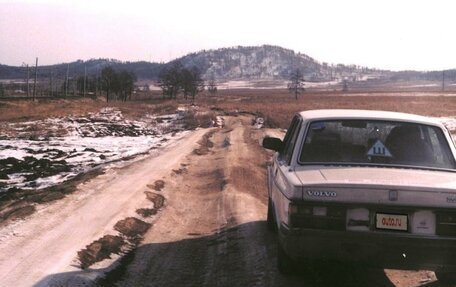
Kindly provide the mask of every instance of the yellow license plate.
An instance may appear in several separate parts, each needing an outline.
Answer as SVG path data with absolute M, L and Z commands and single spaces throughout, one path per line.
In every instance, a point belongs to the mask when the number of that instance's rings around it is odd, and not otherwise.
M 407 215 L 387 214 L 381 213 L 377 213 L 376 216 L 376 225 L 377 229 L 395 230 L 406 231 L 407 231 L 407 223 L 408 225 L 407 219 L 408 219 Z

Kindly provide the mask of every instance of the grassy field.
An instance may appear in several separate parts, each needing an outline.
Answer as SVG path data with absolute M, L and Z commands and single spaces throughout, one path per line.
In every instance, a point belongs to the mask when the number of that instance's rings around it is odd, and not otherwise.
M 107 103 L 103 97 L 95 100 L 87 98 L 83 99 L 76 99 L 40 100 L 35 102 L 22 100 L 20 101 L 0 101 L 0 122 L 13 122 L 38 120 L 50 117 L 60 117 L 70 115 L 83 115 L 92 112 L 96 112 L 105 107 L 115 107 L 121 110 L 124 115 L 128 118 L 134 119 L 139 117 L 148 113 L 159 114 L 174 113 L 179 103 L 172 101 L 153 100 L 155 101 L 129 101 L 127 102 L 115 101 Z
M 287 90 L 222 90 L 215 96 L 211 97 L 206 94 L 199 95 L 195 104 L 200 107 L 206 109 L 218 110 L 226 112 L 243 111 L 257 114 L 264 117 L 268 126 L 286 128 L 294 113 L 302 110 L 331 108 L 383 110 L 406 112 L 430 116 L 456 116 L 456 93 L 428 92 L 384 92 L 360 91 L 348 93 L 336 92 L 308 92 L 301 94 L 297 101 Z M 179 105 L 190 105 L 192 102 L 181 99 L 177 101 L 165 100 L 158 96 L 153 99 L 106 103 L 104 99 L 45 100 L 37 102 L 21 101 L 0 102 L 0 122 L 27 121 L 69 115 L 80 115 L 90 112 L 95 112 L 104 107 L 118 107 L 127 118 L 136 118 L 148 113 L 157 113 L 162 114 L 173 113 Z
M 362 109 L 396 111 L 413 113 L 430 116 L 456 116 L 456 94 L 451 94 L 410 92 L 412 93 L 391 93 L 371 92 L 345 93 L 338 92 L 308 93 L 301 94 L 296 101 L 288 91 L 280 90 L 247 90 L 242 91 L 222 91 L 219 95 L 220 100 L 209 100 L 205 103 L 226 111 L 239 110 L 257 113 L 264 116 L 268 126 L 286 128 L 294 113 L 304 110 L 341 108 L 346 109 Z

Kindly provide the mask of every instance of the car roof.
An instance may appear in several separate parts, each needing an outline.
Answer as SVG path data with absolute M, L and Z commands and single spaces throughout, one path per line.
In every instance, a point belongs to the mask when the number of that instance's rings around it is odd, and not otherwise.
M 434 125 L 443 128 L 444 126 L 442 123 L 433 118 L 412 114 L 386 111 L 372 110 L 346 109 L 322 109 L 318 110 L 309 110 L 300 112 L 299 114 L 303 119 L 308 120 L 338 119 L 355 119 L 378 120 L 382 120 L 395 121 L 417 123 L 429 125 Z

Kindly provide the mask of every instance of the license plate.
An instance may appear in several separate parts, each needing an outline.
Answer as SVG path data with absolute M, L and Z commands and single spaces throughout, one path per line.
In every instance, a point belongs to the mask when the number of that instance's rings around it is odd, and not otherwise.
M 379 229 L 394 230 L 407 231 L 407 215 L 385 214 L 381 213 L 377 213 L 376 216 L 376 227 Z

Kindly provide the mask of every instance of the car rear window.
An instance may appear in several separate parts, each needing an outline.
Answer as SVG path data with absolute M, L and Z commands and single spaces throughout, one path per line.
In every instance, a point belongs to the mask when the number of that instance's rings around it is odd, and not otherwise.
M 347 120 L 332 120 L 330 121 L 315 121 L 310 124 L 300 153 L 299 163 L 303 164 L 316 163 L 347 163 L 377 165 L 413 166 L 429 168 L 450 169 L 455 169 L 455 161 L 443 132 L 439 127 L 412 123 L 383 121 Z

